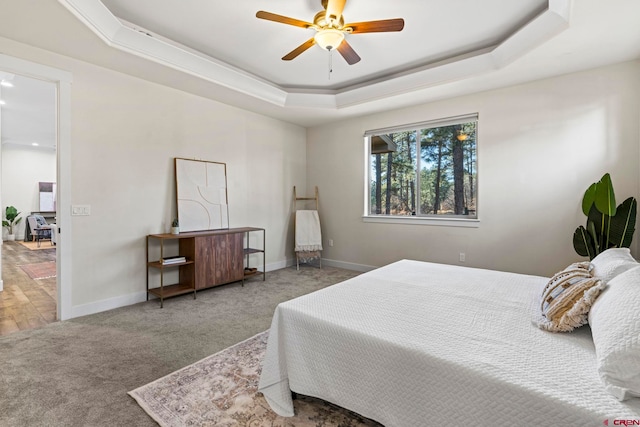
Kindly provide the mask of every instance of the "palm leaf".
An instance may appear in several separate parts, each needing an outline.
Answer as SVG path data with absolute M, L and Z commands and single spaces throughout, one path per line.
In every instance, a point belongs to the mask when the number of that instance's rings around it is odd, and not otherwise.
M 595 201 L 596 190 L 597 184 L 593 182 L 586 191 L 583 197 L 582 206 L 582 210 L 585 216 L 588 216 L 591 208 Z
M 607 172 L 596 185 L 595 200 L 594 202 L 598 210 L 605 215 L 614 216 L 616 213 L 616 207 L 615 196 L 611 179 L 609 174 Z
M 608 216 L 599 211 L 594 204 L 592 204 L 587 220 L 586 230 L 590 233 L 598 254 L 601 248 L 606 247 L 607 240 L 605 239 L 608 222 Z
M 631 243 L 635 229 L 637 206 L 636 198 L 630 197 L 617 207 L 617 213 L 611 220 L 611 224 L 610 243 L 611 247 L 629 247 Z
M 592 238 L 587 231 L 583 226 L 579 226 L 574 232 L 573 241 L 574 248 L 579 255 L 584 256 L 588 256 L 591 261 L 595 256 L 595 251 Z

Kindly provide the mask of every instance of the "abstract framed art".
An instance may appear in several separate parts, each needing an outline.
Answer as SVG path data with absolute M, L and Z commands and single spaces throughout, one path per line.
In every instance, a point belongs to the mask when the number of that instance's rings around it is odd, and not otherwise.
M 223 229 L 229 227 L 226 172 L 226 163 L 179 158 L 175 158 L 175 168 L 176 194 L 178 217 L 181 232 L 200 231 L 206 230 Z

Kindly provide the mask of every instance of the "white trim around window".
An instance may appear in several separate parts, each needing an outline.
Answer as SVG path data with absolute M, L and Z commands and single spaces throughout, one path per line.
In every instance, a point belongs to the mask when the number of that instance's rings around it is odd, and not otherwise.
M 369 130 L 364 132 L 364 179 L 363 222 L 373 223 L 416 224 L 434 226 L 478 228 L 480 221 L 477 213 L 478 195 L 477 160 L 477 140 L 478 114 L 474 113 L 415 123 Z M 469 216 L 444 213 L 432 214 L 421 214 L 420 180 L 421 172 L 420 163 L 420 142 L 417 134 L 422 130 L 460 125 L 471 122 L 476 122 L 470 128 L 473 132 L 474 144 L 471 152 L 476 156 L 472 163 L 466 163 L 473 165 L 470 175 L 476 178 L 469 178 L 473 182 L 464 184 L 467 192 L 467 185 L 471 185 L 471 196 L 465 195 L 463 200 L 468 200 L 467 197 L 471 197 L 472 205 L 468 207 L 475 213 Z M 381 149 L 377 146 L 386 142 L 389 152 L 401 152 L 400 145 L 392 134 L 416 131 L 413 156 L 416 161 L 416 169 L 414 174 L 416 193 L 416 207 L 407 209 L 407 199 L 403 199 L 401 210 L 398 214 L 380 214 L 372 213 L 372 170 L 373 166 L 372 153 L 372 137 L 379 136 L 376 149 Z M 400 197 L 406 198 L 406 189 L 403 197 L 401 184 Z M 411 152 L 408 144 L 405 152 Z M 462 136 L 464 128 L 458 131 Z M 450 141 L 451 135 L 448 135 L 446 141 Z M 377 162 L 381 159 L 377 152 L 378 156 Z M 412 154 L 408 154 L 410 159 Z M 400 206 L 396 204 L 396 209 Z M 409 144 L 409 140 L 405 141 Z

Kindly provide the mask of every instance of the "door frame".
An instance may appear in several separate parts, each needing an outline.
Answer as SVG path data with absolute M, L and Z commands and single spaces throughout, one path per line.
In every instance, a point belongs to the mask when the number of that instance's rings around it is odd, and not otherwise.
M 71 92 L 72 74 L 66 71 L 6 55 L 0 53 L 0 69 L 4 71 L 54 83 L 56 87 L 56 134 L 57 212 L 56 224 L 58 231 L 56 238 L 57 306 L 57 320 L 64 320 L 72 318 L 72 296 L 71 253 L 72 243 L 71 204 Z M 0 274 L 2 266 L 0 260 Z

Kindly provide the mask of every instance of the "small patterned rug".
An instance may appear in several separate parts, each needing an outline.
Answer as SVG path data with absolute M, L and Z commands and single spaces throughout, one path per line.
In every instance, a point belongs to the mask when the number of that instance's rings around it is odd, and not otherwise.
M 280 417 L 272 411 L 261 393 L 257 392 L 263 357 L 266 349 L 268 330 L 253 337 L 128 393 L 161 427 L 196 426 L 283 427 L 294 426 L 298 427 L 317 426 L 327 427 L 380 426 L 378 423 L 321 400 L 300 395 L 294 402 L 295 416 L 290 418 Z
M 51 261 L 47 262 L 37 263 L 21 265 L 19 267 L 32 279 L 42 279 L 56 277 L 56 261 Z

